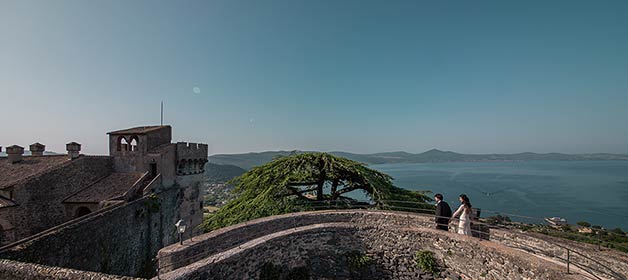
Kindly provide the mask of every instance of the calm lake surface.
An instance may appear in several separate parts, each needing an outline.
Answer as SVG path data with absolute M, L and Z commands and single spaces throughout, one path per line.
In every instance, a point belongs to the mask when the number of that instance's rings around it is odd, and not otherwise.
M 412 164 L 383 164 L 369 166 L 393 176 L 397 186 L 415 190 L 429 190 L 435 193 L 442 193 L 447 201 L 453 208 L 459 205 L 457 198 L 462 192 L 468 195 L 473 206 L 483 209 L 482 217 L 494 215 L 483 210 L 488 210 L 538 218 L 557 216 L 566 218 L 569 223 L 574 224 L 579 221 L 585 221 L 611 229 L 618 227 L 628 231 L 628 161 L 521 161 L 519 162 L 468 162 Z M 519 221 L 540 223 L 540 220 L 521 219 Z

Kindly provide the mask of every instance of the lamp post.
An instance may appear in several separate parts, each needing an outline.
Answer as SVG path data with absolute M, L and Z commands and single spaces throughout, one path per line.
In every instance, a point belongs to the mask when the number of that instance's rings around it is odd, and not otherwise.
M 182 235 L 185 231 L 186 230 L 186 226 L 184 220 L 179 220 L 175 225 L 179 234 L 180 245 L 182 245 Z

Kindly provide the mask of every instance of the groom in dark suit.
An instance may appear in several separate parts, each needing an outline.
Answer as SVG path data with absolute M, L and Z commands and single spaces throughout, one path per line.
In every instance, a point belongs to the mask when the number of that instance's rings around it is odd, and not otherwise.
M 435 220 L 437 229 L 442 230 L 448 231 L 448 227 L 449 221 L 452 215 L 452 212 L 450 207 L 444 200 L 443 202 L 443 198 L 442 194 L 436 194 L 435 197 L 434 197 L 437 203 L 436 206 L 436 214 Z

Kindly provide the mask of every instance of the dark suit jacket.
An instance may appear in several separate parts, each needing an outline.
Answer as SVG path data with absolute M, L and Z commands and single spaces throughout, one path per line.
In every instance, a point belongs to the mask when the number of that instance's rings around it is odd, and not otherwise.
M 436 205 L 436 215 L 435 222 L 439 225 L 447 226 L 452 215 L 452 212 L 450 206 L 444 201 L 442 201 Z

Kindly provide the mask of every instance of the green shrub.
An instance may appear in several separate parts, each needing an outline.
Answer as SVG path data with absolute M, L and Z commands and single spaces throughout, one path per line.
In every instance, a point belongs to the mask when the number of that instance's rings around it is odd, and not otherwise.
M 372 258 L 358 251 L 352 251 L 347 253 L 346 252 L 345 256 L 347 259 L 350 268 L 353 269 L 360 269 L 367 266 L 372 262 Z
M 578 224 L 577 225 L 584 227 L 591 227 L 591 224 L 585 221 L 580 221 L 576 223 Z
M 433 252 L 425 250 L 423 250 L 415 253 L 414 261 L 417 267 L 426 272 L 429 272 L 433 274 L 437 274 L 438 270 L 438 264 Z

